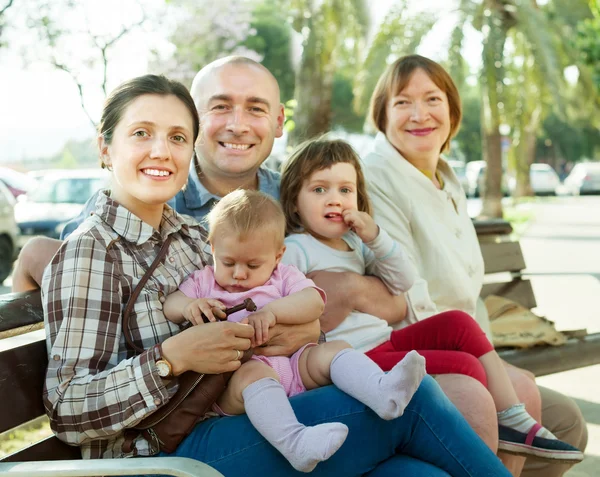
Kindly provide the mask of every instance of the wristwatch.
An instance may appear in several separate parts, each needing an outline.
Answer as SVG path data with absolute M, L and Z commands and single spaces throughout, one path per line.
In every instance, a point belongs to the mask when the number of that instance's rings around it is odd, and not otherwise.
M 156 368 L 158 375 L 162 378 L 168 379 L 173 377 L 172 370 L 172 366 L 170 362 L 163 357 L 161 344 L 160 343 L 153 346 L 154 355 Z

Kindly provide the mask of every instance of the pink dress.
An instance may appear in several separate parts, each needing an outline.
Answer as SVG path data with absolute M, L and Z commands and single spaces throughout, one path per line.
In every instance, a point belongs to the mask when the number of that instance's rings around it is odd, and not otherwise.
M 325 302 L 326 296 L 323 290 L 318 287 L 294 266 L 286 265 L 280 263 L 276 268 L 270 278 L 264 285 L 242 292 L 230 293 L 219 286 L 215 281 L 213 266 L 208 266 L 191 274 L 180 286 L 180 290 L 187 296 L 191 298 L 210 298 L 219 300 L 229 307 L 239 304 L 248 298 L 252 299 L 259 310 L 272 301 L 289 295 L 309 287 L 315 288 L 321 295 Z M 311 343 L 304 346 L 294 353 L 291 357 L 281 356 L 273 357 L 255 356 L 251 358 L 265 363 L 274 369 L 280 377 L 281 383 L 289 398 L 306 390 L 301 378 L 298 367 L 299 357 L 307 347 L 316 345 L 316 343 Z M 245 310 L 229 315 L 228 320 L 238 322 L 251 313 Z

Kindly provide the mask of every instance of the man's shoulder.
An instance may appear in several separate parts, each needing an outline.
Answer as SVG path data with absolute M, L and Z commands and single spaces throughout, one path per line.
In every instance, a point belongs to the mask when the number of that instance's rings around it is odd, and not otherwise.
M 262 165 L 257 172 L 259 181 L 259 190 L 264 193 L 270 195 L 279 201 L 280 193 L 280 188 L 281 174 L 278 172 L 267 167 Z

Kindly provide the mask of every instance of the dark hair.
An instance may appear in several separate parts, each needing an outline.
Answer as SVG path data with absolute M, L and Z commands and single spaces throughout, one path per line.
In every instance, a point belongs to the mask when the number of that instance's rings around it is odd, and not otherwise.
M 444 152 L 449 149 L 450 141 L 458 131 L 462 117 L 462 107 L 457 87 L 448 73 L 437 63 L 425 57 L 418 55 L 409 55 L 400 58 L 389 66 L 379 79 L 371 98 L 369 116 L 376 128 L 384 134 L 387 127 L 387 104 L 390 98 L 404 89 L 417 69 L 422 69 L 429 77 L 447 96 L 449 105 L 450 123 L 450 133 L 443 145 L 440 152 Z
M 286 218 L 286 230 L 287 234 L 300 232 L 304 230 L 299 216 L 296 210 L 297 200 L 303 184 L 314 172 L 329 168 L 338 163 L 348 163 L 354 166 L 357 176 L 357 202 L 358 210 L 372 215 L 371 205 L 368 196 L 364 176 L 361 169 L 359 157 L 350 144 L 342 140 L 322 138 L 310 140 L 299 145 L 285 163 L 281 178 L 280 193 L 280 199 Z
M 161 75 L 150 75 L 150 74 L 131 79 L 123 83 L 111 92 L 105 101 L 101 120 L 98 126 L 98 131 L 104 138 L 107 144 L 111 144 L 114 130 L 121 119 L 125 110 L 131 102 L 143 95 L 150 94 L 163 96 L 172 95 L 176 97 L 186 106 L 192 117 L 194 125 L 194 144 L 196 140 L 199 132 L 199 116 L 193 100 L 190 94 L 184 85 L 176 81 L 167 78 Z

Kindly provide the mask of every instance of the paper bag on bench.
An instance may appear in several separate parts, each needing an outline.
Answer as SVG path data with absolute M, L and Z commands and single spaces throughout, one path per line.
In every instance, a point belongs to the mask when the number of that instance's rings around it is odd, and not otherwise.
M 489 315 L 493 345 L 497 347 L 509 347 L 526 348 L 538 345 L 551 345 L 556 346 L 564 344 L 568 337 L 555 329 L 554 323 L 533 313 L 528 309 L 511 300 L 490 294 L 484 301 Z

